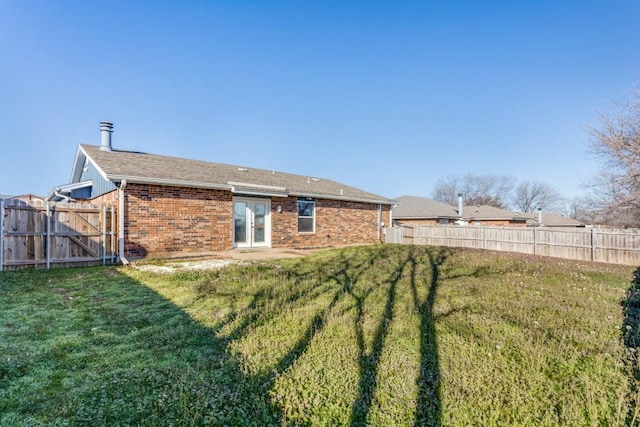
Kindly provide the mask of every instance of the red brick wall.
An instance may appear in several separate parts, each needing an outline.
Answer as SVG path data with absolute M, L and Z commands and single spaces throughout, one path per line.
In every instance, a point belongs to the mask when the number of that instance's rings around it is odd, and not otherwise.
M 485 226 L 490 227 L 494 226 L 499 227 L 526 227 L 526 221 L 522 221 L 500 220 L 481 220 L 477 221 L 472 219 L 468 225 L 477 226 Z
M 378 227 L 378 204 L 338 201 L 320 199 L 316 200 L 315 223 L 315 233 L 299 233 L 297 229 L 297 198 L 293 197 L 285 198 L 274 198 L 272 200 L 271 222 L 272 230 L 272 247 L 294 247 L 298 248 L 332 246 L 372 243 L 384 238 Z M 383 205 L 381 219 L 385 226 L 389 226 L 389 215 L 390 207 Z M 278 212 L 278 206 L 281 206 L 281 212 Z
M 213 252 L 232 248 L 232 195 L 229 191 L 133 184 L 127 184 L 125 192 L 125 256 L 132 258 Z M 294 247 L 298 248 L 332 246 L 372 243 L 385 239 L 378 227 L 378 204 L 316 199 L 316 231 L 312 233 L 297 233 L 297 197 L 271 199 L 271 247 Z M 381 221 L 388 227 L 390 206 L 382 205 Z
M 151 255 L 163 255 L 187 253 L 203 253 L 230 249 L 232 245 L 232 196 L 230 191 L 149 185 L 127 184 L 125 191 L 125 256 L 136 258 Z
M 526 222 L 522 221 L 519 222 L 507 220 L 479 220 L 479 222 L 475 220 L 471 220 L 467 225 L 474 226 L 495 226 L 502 227 L 507 226 L 522 227 L 526 227 Z M 439 225 L 439 221 L 436 219 L 394 219 L 395 224 L 403 224 L 409 226 L 432 225 Z M 455 225 L 455 220 L 450 219 L 448 224 L 443 225 Z
M 439 223 L 437 219 L 394 219 L 394 223 L 399 224 L 407 225 L 408 226 L 431 225 L 438 225 Z M 449 220 L 451 224 L 455 221 Z

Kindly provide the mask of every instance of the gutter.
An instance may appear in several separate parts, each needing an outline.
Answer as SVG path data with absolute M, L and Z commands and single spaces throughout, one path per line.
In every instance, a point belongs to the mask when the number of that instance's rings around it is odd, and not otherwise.
M 314 193 L 290 192 L 289 196 L 318 198 L 332 200 L 349 201 L 365 203 L 377 204 L 388 205 L 392 206 L 397 202 L 389 200 L 373 199 L 343 196 L 331 194 Z
M 68 196 L 61 194 L 58 190 L 54 190 L 54 193 L 55 197 L 59 197 L 66 201 L 67 203 L 71 201 L 71 198 Z
M 210 183 L 206 182 L 198 182 L 182 180 L 172 180 L 157 178 L 140 177 L 123 175 L 108 174 L 105 179 L 117 182 L 125 182 L 137 184 L 151 184 L 178 187 L 203 188 L 207 189 L 230 190 L 233 188 L 231 185 Z

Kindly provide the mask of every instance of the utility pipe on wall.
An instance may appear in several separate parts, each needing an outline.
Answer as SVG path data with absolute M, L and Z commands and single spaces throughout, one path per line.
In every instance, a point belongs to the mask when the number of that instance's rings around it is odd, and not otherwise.
M 124 257 L 125 245 L 125 190 L 127 183 L 127 181 L 123 179 L 120 184 L 118 191 L 119 206 L 118 209 L 118 254 L 121 262 L 125 265 L 129 264 L 128 260 Z
M 381 225 L 382 219 L 382 205 L 380 204 L 378 204 L 377 232 L 377 240 L 380 241 L 381 239 L 381 231 L 382 223 Z

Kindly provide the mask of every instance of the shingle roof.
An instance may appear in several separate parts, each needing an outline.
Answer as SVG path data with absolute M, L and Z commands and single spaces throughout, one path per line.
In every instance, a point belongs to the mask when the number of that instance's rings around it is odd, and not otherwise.
M 565 217 L 561 215 L 549 212 L 542 212 L 542 225 L 546 226 L 557 227 L 584 227 L 585 224 L 577 220 L 571 218 Z M 530 213 L 528 214 L 520 214 L 523 216 L 535 220 L 537 224 L 538 217 L 538 213 Z
M 526 221 L 527 218 L 521 214 L 503 209 L 487 205 L 479 205 L 474 206 L 472 205 L 463 207 L 463 215 L 465 219 L 480 220 L 519 220 Z
M 437 218 L 459 218 L 456 207 L 452 206 L 430 199 L 414 196 L 402 196 L 397 198 L 398 205 L 393 210 L 393 217 L 397 219 Z
M 424 219 L 447 218 L 460 218 L 457 207 L 426 198 L 414 196 L 402 196 L 397 198 L 398 205 L 393 211 L 393 217 L 397 219 Z M 477 206 L 471 205 L 463 207 L 463 219 L 468 220 L 514 220 L 521 219 L 525 222 L 527 218 L 520 214 L 506 210 L 486 205 Z
M 392 200 L 332 180 L 239 166 L 122 150 L 104 151 L 96 146 L 82 144 L 78 148 L 101 169 L 107 179 L 118 182 L 125 179 L 129 182 L 152 183 L 193 187 L 228 189 L 236 193 L 251 194 L 289 195 L 388 204 L 394 204 Z

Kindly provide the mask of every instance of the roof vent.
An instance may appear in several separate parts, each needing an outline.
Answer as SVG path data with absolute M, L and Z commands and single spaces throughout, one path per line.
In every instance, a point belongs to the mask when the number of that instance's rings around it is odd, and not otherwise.
M 105 151 L 112 151 L 112 147 L 111 134 L 113 131 L 113 124 L 109 122 L 104 121 L 100 123 L 101 129 L 101 145 L 100 150 Z
M 246 172 L 249 170 L 246 168 L 242 167 L 238 167 L 237 170 L 239 171 Z

